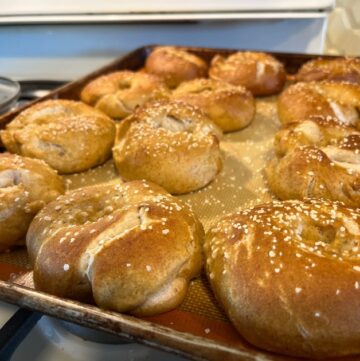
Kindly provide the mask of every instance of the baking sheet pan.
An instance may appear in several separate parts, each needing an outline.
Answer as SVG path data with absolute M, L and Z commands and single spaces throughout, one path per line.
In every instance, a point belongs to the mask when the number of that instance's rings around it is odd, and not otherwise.
M 178 309 L 164 314 L 140 319 L 130 316 L 102 310 L 97 307 L 46 294 L 33 289 L 32 276 L 25 249 L 19 249 L 0 255 L 0 299 L 27 308 L 66 320 L 121 336 L 125 338 L 177 353 L 194 359 L 223 360 L 289 360 L 290 358 L 265 352 L 250 345 L 235 331 L 214 298 L 204 275 L 192 282 L 185 300 Z M 191 204 L 203 223 L 206 230 L 218 217 L 238 209 L 267 201 L 272 198 L 264 181 L 263 168 L 268 158 L 273 156 L 272 142 L 274 133 L 280 128 L 276 110 L 276 97 L 257 98 L 257 110 L 255 119 L 246 129 L 236 132 L 225 134 L 221 142 L 221 148 L 224 158 L 224 166 L 222 171 L 210 185 L 200 190 L 178 197 Z M 123 69 L 137 70 L 142 68 L 145 60 L 154 46 L 146 46 L 137 50 L 99 70 L 77 81 L 68 84 L 54 91 L 36 102 L 51 98 L 79 99 L 79 93 L 86 83 L 100 75 L 113 71 Z M 101 182 L 118 176 L 111 159 L 103 165 L 85 172 L 65 177 L 70 189 Z M 296 54 L 272 53 L 283 63 L 290 74 L 295 72 L 300 65 L 315 56 Z M 229 54 L 237 50 L 229 50 L 194 48 L 185 48 L 209 62 L 216 53 Z M 22 110 L 31 104 L 0 117 L 0 127 L 4 127 Z M 359 358 L 349 357 L 345 360 L 354 360 Z

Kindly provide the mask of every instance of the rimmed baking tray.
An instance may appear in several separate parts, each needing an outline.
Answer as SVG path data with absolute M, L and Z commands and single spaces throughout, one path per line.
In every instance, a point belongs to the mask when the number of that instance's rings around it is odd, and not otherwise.
M 184 302 L 178 309 L 161 315 L 144 318 L 137 318 L 119 313 L 102 310 L 95 306 L 64 299 L 34 290 L 25 248 L 0 255 L 0 299 L 13 304 L 85 326 L 100 330 L 197 360 L 286 360 L 295 359 L 259 350 L 246 342 L 234 329 L 212 295 L 204 275 L 192 282 L 187 296 Z M 262 170 L 267 159 L 272 156 L 272 137 L 280 125 L 277 118 L 275 97 L 257 99 L 257 112 L 254 122 L 244 130 L 226 134 L 220 143 L 224 156 L 224 169 L 210 185 L 201 190 L 179 197 L 191 204 L 203 223 L 206 230 L 222 214 L 234 211 L 238 208 L 267 201 L 272 198 L 264 182 Z M 136 50 L 87 76 L 64 86 L 52 92 L 43 98 L 6 114 L 0 118 L 0 129 L 15 117 L 18 113 L 36 102 L 52 98 L 79 99 L 79 94 L 84 85 L 91 80 L 103 74 L 122 69 L 137 70 L 142 68 L 147 57 L 155 46 L 146 46 Z M 71 188 L 99 182 L 118 176 L 111 161 L 104 165 L 83 173 L 66 177 Z M 315 55 L 271 53 L 283 62 L 288 73 L 292 74 L 305 62 L 315 57 Z M 229 54 L 237 50 L 194 48 L 182 47 L 198 55 L 208 62 L 217 54 Z M 360 359 L 356 356 L 341 359 L 352 360 Z

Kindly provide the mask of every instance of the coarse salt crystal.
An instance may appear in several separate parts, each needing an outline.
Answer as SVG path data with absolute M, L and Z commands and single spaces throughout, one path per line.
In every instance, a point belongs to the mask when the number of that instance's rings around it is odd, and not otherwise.
M 69 264 L 64 264 L 63 269 L 65 270 L 63 271 L 68 271 L 70 267 Z

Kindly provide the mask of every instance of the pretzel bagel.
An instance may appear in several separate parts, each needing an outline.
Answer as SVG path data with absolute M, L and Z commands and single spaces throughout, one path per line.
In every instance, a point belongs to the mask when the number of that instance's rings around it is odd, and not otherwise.
M 352 135 L 360 135 L 360 133 L 357 129 L 338 122 L 336 118 L 312 117 L 311 119 L 300 122 L 290 123 L 285 126 L 281 130 L 276 133 L 274 140 L 274 146 L 276 151 L 279 156 L 283 156 L 289 151 L 297 147 L 315 145 L 321 147 L 329 145 L 336 145 L 346 138 Z
M 58 100 L 49 100 L 38 103 L 26 109 L 8 124 L 5 129 L 0 132 L 2 142 L 10 152 L 29 157 L 41 159 L 61 173 L 73 173 L 83 171 L 102 163 L 110 157 L 115 135 L 115 123 L 103 113 L 81 102 L 60 99 Z
M 170 88 L 176 88 L 181 82 L 191 80 L 197 78 L 202 78 L 207 76 L 208 67 L 206 63 L 199 57 L 184 50 L 169 46 L 161 46 L 155 48 L 151 53 L 146 60 L 145 67 L 146 72 L 161 77 Z
M 60 176 L 44 162 L 40 160 L 23 157 L 17 155 L 6 153 L 0 153 L 0 160 L 0 252 L 16 245 L 23 245 L 25 242 L 25 236 L 31 221 L 38 211 L 46 204 L 55 199 L 65 192 L 64 182 Z
M 360 84 L 360 59 L 348 57 L 349 58 L 340 58 L 332 59 L 318 58 L 307 62 L 300 68 L 295 76 L 296 81 L 319 81 L 323 80 L 342 81 Z
M 262 96 L 275 94 L 281 91 L 286 81 L 286 73 L 283 66 L 279 61 L 269 54 L 258 52 L 237 52 L 226 58 L 220 55 L 216 55 L 213 59 L 209 71 L 209 76 L 213 79 L 227 82 L 236 85 L 241 85 L 247 88 L 255 96 Z
M 299 147 L 287 152 L 283 158 L 271 160 L 265 170 L 269 186 L 273 193 L 280 199 L 302 199 L 306 197 L 323 198 L 342 202 L 348 206 L 356 207 L 360 207 L 360 135 L 350 135 L 349 137 L 345 137 L 337 146 L 331 145 L 319 148 L 314 146 Z
M 212 181 L 221 168 L 222 163 L 219 145 L 219 141 L 222 131 L 197 108 L 181 101 L 156 101 L 148 103 L 122 122 L 119 126 L 113 151 L 113 158 L 121 176 L 126 180 L 145 179 L 159 184 L 169 192 L 175 194 L 186 193 L 203 187 Z
M 290 86 L 283 91 L 278 98 L 278 114 L 280 121 L 284 124 L 301 121 L 315 117 L 328 117 L 337 119 L 339 123 L 351 126 L 359 127 L 359 116 L 357 110 L 360 106 L 360 85 L 342 82 L 334 82 L 324 81 L 322 82 L 300 82 Z
M 211 79 L 197 79 L 190 81 L 181 83 L 172 93 L 172 98 L 178 100 L 197 106 L 216 124 L 225 132 L 233 131 L 241 129 L 250 124 L 254 117 L 255 113 L 255 102 L 251 93 L 244 87 L 240 85 L 236 86 L 223 82 Z
M 235 327 L 245 339 L 256 346 L 266 350 L 293 356 L 328 359 L 332 357 L 360 354 L 360 216 L 358 210 L 331 201 L 307 199 L 303 201 L 294 200 L 282 202 L 277 201 L 243 210 L 223 218 L 213 226 L 207 234 L 205 241 L 206 270 L 212 288 L 217 298 Z
M 129 115 L 139 106 L 150 100 L 162 99 L 167 97 L 169 91 L 161 79 L 153 75 L 139 72 L 124 71 L 120 71 L 101 76 L 87 84 L 81 93 L 81 100 L 90 105 L 102 111 L 112 118 L 117 119 L 122 119 Z
M 99 307 L 139 315 L 149 315 L 168 311 L 178 306 L 184 299 L 190 280 L 199 274 L 202 264 L 202 255 L 201 246 L 203 231 L 201 224 L 188 206 L 170 195 L 157 185 L 138 180 L 121 185 L 118 180 L 98 185 L 81 188 L 70 192 L 44 207 L 31 224 L 27 237 L 27 246 L 31 262 L 34 267 L 34 281 L 37 289 L 62 297 L 66 297 L 83 301 L 89 301 L 93 298 Z

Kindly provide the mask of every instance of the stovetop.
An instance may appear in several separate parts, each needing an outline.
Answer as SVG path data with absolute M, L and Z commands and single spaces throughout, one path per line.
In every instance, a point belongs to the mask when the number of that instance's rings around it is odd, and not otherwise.
M 16 106 L 20 106 L 30 101 L 37 99 L 46 95 L 51 91 L 58 87 L 62 86 L 66 83 L 65 81 L 47 80 L 25 80 L 19 81 L 21 88 L 21 92 L 17 102 Z
M 0 302 L 0 361 L 22 361 L 26 360 L 39 361 L 126 361 L 156 360 L 161 361 L 184 361 L 184 358 L 177 356 L 142 345 L 133 343 L 125 343 L 113 344 L 96 342 L 92 342 L 76 335 L 69 330 L 73 329 L 59 320 L 28 310 L 20 309 L 15 306 Z M 21 93 L 14 108 L 43 96 L 55 88 L 64 85 L 64 81 L 25 80 L 19 82 L 21 86 Z M 100 335 L 103 339 L 105 335 Z

